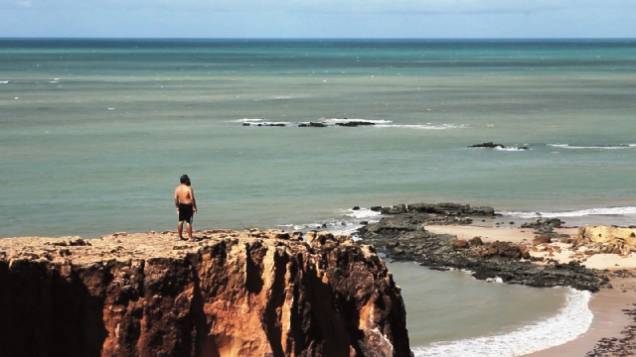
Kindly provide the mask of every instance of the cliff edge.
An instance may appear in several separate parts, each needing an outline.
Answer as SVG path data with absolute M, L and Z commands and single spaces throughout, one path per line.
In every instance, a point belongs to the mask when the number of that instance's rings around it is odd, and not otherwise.
M 311 233 L 303 240 L 300 234 L 257 230 L 241 231 L 216 230 L 199 232 L 199 242 L 177 241 L 174 233 L 118 234 L 95 239 L 26 237 L 0 239 L 0 351 L 7 356 L 365 356 L 410 356 L 404 306 L 399 289 L 372 247 L 355 244 L 346 237 L 336 237 L 327 233 Z

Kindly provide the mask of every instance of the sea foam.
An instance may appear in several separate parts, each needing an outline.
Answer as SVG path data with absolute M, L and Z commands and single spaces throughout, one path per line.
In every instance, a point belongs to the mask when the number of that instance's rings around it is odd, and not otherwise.
M 362 219 L 377 218 L 381 216 L 381 213 L 377 211 L 374 211 L 368 208 L 361 208 L 357 210 L 350 209 L 346 210 L 346 216 L 357 219 Z
M 493 149 L 497 151 L 514 152 L 521 152 L 529 150 L 528 148 L 522 147 L 496 147 Z
M 581 291 L 570 288 L 567 294 L 565 306 L 554 316 L 544 320 L 536 321 L 507 333 L 452 341 L 437 342 L 430 345 L 413 348 L 415 357 L 441 356 L 450 357 L 479 357 L 483 356 L 496 357 L 507 357 L 518 356 L 527 354 L 563 344 L 574 339 L 588 330 L 593 320 L 593 315 L 588 305 L 592 294 L 587 291 Z
M 385 124 L 375 125 L 375 127 L 380 128 L 403 128 L 410 129 L 433 130 L 437 130 L 458 129 L 462 129 L 467 127 L 466 125 L 460 124 L 459 125 L 455 124 L 439 124 L 427 123 L 425 124 Z
M 565 149 L 576 150 L 617 150 L 628 149 L 636 147 L 636 144 L 632 144 L 610 145 L 600 145 L 584 146 L 580 146 L 565 144 L 548 144 L 548 146 Z
M 392 123 L 392 121 L 390 120 L 375 120 L 360 118 L 322 118 L 324 119 L 319 120 L 327 124 L 331 124 L 333 125 L 340 124 L 344 124 L 352 122 L 360 122 L 371 123 L 376 125 L 381 124 L 385 124 Z
M 573 217 L 580 217 L 594 215 L 636 215 L 636 206 L 626 206 L 624 207 L 615 207 L 595 208 L 567 211 L 546 211 L 542 212 L 516 211 L 501 211 L 496 213 L 506 216 L 513 216 L 525 219 L 529 219 L 542 217 L 546 218 Z
M 246 123 L 259 122 L 261 122 L 265 120 L 262 118 L 243 118 L 241 119 L 237 119 L 232 122 Z

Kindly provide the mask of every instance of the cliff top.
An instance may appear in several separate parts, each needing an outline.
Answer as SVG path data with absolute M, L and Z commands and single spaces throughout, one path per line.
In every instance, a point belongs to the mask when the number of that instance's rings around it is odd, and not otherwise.
M 350 241 L 348 236 L 335 237 L 325 232 L 314 233 L 310 232 L 305 234 L 306 242 L 302 242 L 302 236 L 300 232 L 289 233 L 278 230 L 261 230 L 257 229 L 237 230 L 216 229 L 210 230 L 196 231 L 196 242 L 179 240 L 176 232 L 167 231 L 163 232 L 132 233 L 120 232 L 98 238 L 84 239 L 76 236 L 58 237 L 17 237 L 0 239 L 0 259 L 11 260 L 15 259 L 44 260 L 55 263 L 91 264 L 96 262 L 113 260 L 120 261 L 155 258 L 181 258 L 190 253 L 195 253 L 202 247 L 215 245 L 221 240 L 226 240 L 250 242 L 260 241 L 267 246 L 284 246 L 288 248 L 308 244 L 316 237 L 329 237 L 341 243 L 346 244 Z

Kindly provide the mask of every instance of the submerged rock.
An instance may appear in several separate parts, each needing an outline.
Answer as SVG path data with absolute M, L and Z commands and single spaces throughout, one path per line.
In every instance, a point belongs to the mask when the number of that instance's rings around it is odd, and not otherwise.
M 299 127 L 303 127 L 320 128 L 324 128 L 328 126 L 326 123 L 318 122 L 309 122 L 305 123 L 301 123 L 297 126 Z
M 403 301 L 399 289 L 372 247 L 356 244 L 347 237 L 318 232 L 311 234 L 310 242 L 300 241 L 300 233 L 252 230 L 246 231 L 214 230 L 198 232 L 198 242 L 177 241 L 175 233 L 113 236 L 61 245 L 56 238 L 17 238 L 0 240 L 0 314 L 0 350 L 5 356 L 39 355 L 95 356 L 410 356 Z M 65 254 L 55 254 L 62 247 Z
M 492 142 L 483 142 L 485 143 L 471 145 L 470 148 L 505 148 L 505 145 Z

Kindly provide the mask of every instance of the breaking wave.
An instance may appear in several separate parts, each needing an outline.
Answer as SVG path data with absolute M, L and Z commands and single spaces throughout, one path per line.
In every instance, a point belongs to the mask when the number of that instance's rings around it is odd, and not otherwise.
M 600 145 L 584 146 L 580 146 L 565 144 L 548 144 L 548 146 L 564 149 L 579 150 L 618 150 L 634 148 L 636 147 L 636 144 L 632 144 L 610 145 Z
M 594 208 L 578 210 L 564 211 L 546 211 L 542 212 L 516 211 L 502 211 L 496 213 L 508 216 L 513 216 L 521 218 L 528 219 L 543 217 L 548 218 L 571 217 L 580 217 L 594 215 L 636 215 L 636 207 L 632 206 L 628 206 L 624 207 L 616 207 Z
M 509 357 L 523 355 L 542 350 L 569 342 L 587 331 L 591 325 L 594 316 L 588 306 L 591 296 L 591 292 L 569 289 L 565 305 L 555 316 L 528 324 L 508 333 L 451 341 L 437 342 L 430 345 L 413 348 L 415 357 L 441 356 L 450 357 L 476 357 L 480 356 L 499 357 Z

